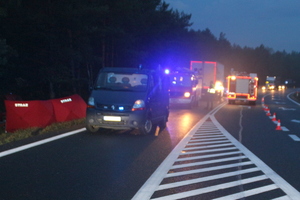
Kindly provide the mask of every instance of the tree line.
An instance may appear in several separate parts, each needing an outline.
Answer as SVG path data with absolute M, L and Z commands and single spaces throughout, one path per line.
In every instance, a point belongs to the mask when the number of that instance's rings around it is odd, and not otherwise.
M 255 48 L 245 47 L 230 43 L 226 38 L 225 32 L 215 37 L 208 28 L 201 30 L 191 30 L 191 15 L 172 9 L 170 5 L 161 0 L 43 0 L 2 0 L 0 6 L 0 95 L 14 93 L 20 95 L 23 100 L 39 100 L 57 98 L 73 94 L 80 94 L 85 100 L 88 96 L 89 89 L 92 85 L 99 70 L 103 67 L 137 67 L 141 65 L 146 68 L 167 67 L 188 67 L 191 60 L 217 61 L 224 64 L 227 76 L 232 68 L 237 71 L 256 72 L 262 81 L 266 75 L 279 75 L 284 79 L 300 80 L 300 56 L 299 52 L 288 53 L 284 51 L 274 51 L 270 48 L 263 45 Z

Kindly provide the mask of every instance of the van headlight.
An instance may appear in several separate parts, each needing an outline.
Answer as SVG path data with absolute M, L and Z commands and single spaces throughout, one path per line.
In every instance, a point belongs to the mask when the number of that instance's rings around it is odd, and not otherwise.
M 136 100 L 132 108 L 132 111 L 141 110 L 145 110 L 145 102 L 142 100 Z
M 95 108 L 95 104 L 94 97 L 89 97 L 87 106 L 89 107 L 87 108 Z
M 184 97 L 189 98 L 191 95 L 191 93 L 189 92 L 185 92 L 184 95 Z

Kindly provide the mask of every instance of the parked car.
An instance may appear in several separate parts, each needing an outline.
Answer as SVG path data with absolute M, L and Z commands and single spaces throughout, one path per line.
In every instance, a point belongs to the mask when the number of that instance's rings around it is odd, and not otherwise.
M 97 132 L 100 128 L 126 130 L 127 129 L 138 129 L 141 134 L 145 134 L 154 133 L 158 125 L 161 130 L 165 128 L 168 120 L 169 112 L 169 97 L 167 76 L 164 76 L 160 71 L 156 71 L 144 69 L 126 68 L 102 68 L 99 73 L 96 83 L 92 91 L 88 101 L 88 106 L 86 112 L 86 127 L 89 132 Z

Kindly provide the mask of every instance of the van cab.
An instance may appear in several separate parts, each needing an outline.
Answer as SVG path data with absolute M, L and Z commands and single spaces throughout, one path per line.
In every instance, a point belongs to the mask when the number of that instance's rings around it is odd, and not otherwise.
M 160 71 L 156 71 L 144 69 L 126 68 L 115 68 L 107 67 L 101 69 L 88 101 L 88 106 L 86 112 L 86 127 L 89 132 L 97 132 L 100 128 L 120 130 L 133 129 L 138 129 L 141 134 L 145 134 L 154 133 L 158 125 L 161 130 L 165 128 L 168 120 L 169 112 L 169 97 L 167 76 L 164 76 Z
M 191 108 L 195 107 L 193 106 L 198 106 L 198 102 L 200 101 L 201 97 L 202 82 L 195 75 L 193 71 L 183 68 L 174 71 L 169 74 L 170 80 L 170 102 L 171 106 L 176 104 L 187 105 Z

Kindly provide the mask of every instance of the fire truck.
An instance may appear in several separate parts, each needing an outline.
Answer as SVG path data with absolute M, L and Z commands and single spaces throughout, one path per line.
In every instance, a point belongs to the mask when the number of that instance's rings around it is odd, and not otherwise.
M 233 105 L 236 101 L 249 102 L 249 104 L 254 105 L 256 104 L 257 96 L 258 82 L 258 78 L 256 73 L 244 74 L 246 73 L 239 73 L 241 74 L 231 75 L 226 78 L 227 80 L 227 95 L 228 103 Z

